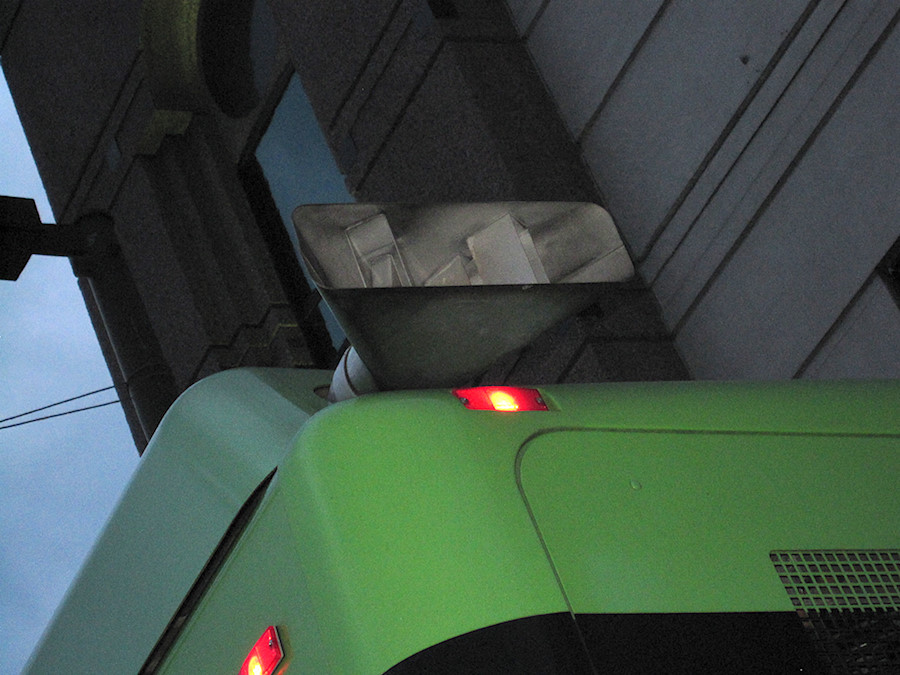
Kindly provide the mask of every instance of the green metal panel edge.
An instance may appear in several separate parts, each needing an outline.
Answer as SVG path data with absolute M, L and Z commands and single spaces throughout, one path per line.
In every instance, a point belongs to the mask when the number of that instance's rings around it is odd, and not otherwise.
M 541 387 L 553 411 L 546 413 L 503 414 L 467 411 L 446 391 L 399 392 L 364 397 L 332 407 L 310 420 L 277 474 L 259 514 L 286 513 L 289 522 L 278 527 L 283 542 L 264 558 L 255 557 L 260 570 L 274 570 L 273 580 L 292 569 L 291 581 L 251 599 L 244 592 L 253 565 L 236 552 L 188 628 L 167 672 L 187 672 L 202 659 L 203 649 L 187 645 L 192 631 L 203 641 L 217 634 L 215 624 L 244 603 L 262 603 L 269 611 L 251 610 L 259 625 L 245 628 L 247 642 L 268 622 L 282 621 L 297 654 L 316 650 L 319 670 L 337 673 L 378 673 L 418 650 L 467 631 L 522 616 L 565 610 L 564 600 L 517 487 L 514 474 L 516 454 L 527 441 L 560 429 L 666 430 L 691 434 L 703 429 L 783 434 L 820 433 L 843 435 L 859 430 L 876 435 L 889 435 L 898 429 L 891 408 L 900 398 L 899 383 L 761 384 L 682 383 L 643 385 L 621 384 Z M 273 536 L 266 526 L 247 532 L 246 547 L 258 547 L 254 540 Z M 856 407 L 868 413 L 860 420 L 844 415 Z M 287 591 L 299 577 L 303 591 Z
M 223 372 L 202 380 L 183 393 L 166 414 L 144 454 L 139 467 L 89 557 L 67 593 L 24 672 L 51 675 L 66 672 L 93 672 L 100 663 L 106 672 L 136 673 L 234 516 L 254 488 L 275 467 L 308 417 L 327 404 L 311 390 L 330 381 L 330 372 L 244 368 Z
M 634 442 L 641 438 L 690 446 L 714 439 L 723 446 L 741 443 L 777 445 L 783 449 L 782 468 L 787 473 L 798 462 L 796 495 L 804 494 L 812 506 L 809 485 L 800 486 L 801 481 L 814 479 L 817 470 L 836 491 L 841 481 L 834 476 L 842 469 L 818 463 L 816 468 L 803 465 L 813 447 L 831 444 L 831 456 L 840 444 L 880 447 L 877 459 L 844 453 L 842 466 L 848 481 L 844 502 L 858 502 L 858 512 L 876 518 L 879 507 L 871 503 L 873 490 L 894 501 L 882 505 L 898 518 L 895 494 L 888 487 L 900 472 L 900 380 L 867 381 L 709 382 L 635 383 L 541 388 L 545 398 L 563 410 L 578 409 L 582 424 L 543 430 L 523 445 L 518 461 L 517 478 L 523 484 L 522 464 L 527 463 L 528 451 L 561 431 L 608 431 L 607 437 Z M 900 545 L 896 538 L 887 543 L 882 516 L 880 530 L 854 533 L 812 532 L 805 538 L 797 536 L 792 542 L 770 540 L 771 548 L 834 547 L 839 540 L 843 547 L 878 547 Z M 767 558 L 768 546 L 760 540 L 760 559 L 754 573 L 765 577 L 760 588 L 747 590 L 742 608 L 793 609 Z M 569 599 L 575 612 L 630 611 L 673 610 L 663 592 L 655 605 L 633 599 L 614 607 L 583 601 L 587 594 L 576 591 Z M 693 596 L 694 611 L 734 610 L 736 605 L 724 606 L 711 592 Z M 599 580 L 586 578 L 590 570 L 566 563 L 569 587 L 588 588 Z M 556 538 L 551 546 L 544 537 L 549 557 L 570 558 L 579 542 Z M 715 476 L 701 469 L 695 478 L 715 487 Z M 535 518 L 536 529 L 550 525 Z M 634 497 L 648 491 L 627 489 Z M 676 528 L 675 515 L 664 521 Z M 829 500 L 820 497 L 818 504 L 824 508 Z M 661 575 L 667 563 L 659 559 Z M 523 500 L 529 501 L 523 485 Z M 591 397 L 582 396 L 591 389 Z
M 900 495 L 895 488 L 900 469 L 900 438 L 887 436 L 707 433 L 656 433 L 571 430 L 541 434 L 522 447 L 519 464 L 520 486 L 574 612 L 583 613 L 792 611 L 794 607 L 768 556 L 774 550 L 899 549 Z
M 615 383 L 599 385 L 573 385 L 541 388 L 545 398 L 551 399 L 559 409 L 577 408 L 583 417 L 580 427 L 642 430 L 795 433 L 900 435 L 900 380 L 853 380 L 829 382 L 792 380 L 775 382 L 703 382 Z
M 559 589 L 518 493 L 514 477 L 515 457 L 520 441 L 542 422 L 533 415 L 474 415 L 447 392 L 408 392 L 361 398 L 332 408 L 310 420 L 279 473 L 277 490 L 281 491 L 289 512 L 293 536 L 301 547 L 299 557 L 310 583 L 311 603 L 316 611 L 336 673 L 380 673 L 411 654 L 461 633 L 510 619 L 566 610 Z
M 252 370 L 226 372 L 197 384 L 173 407 L 147 451 L 142 468 L 45 638 L 29 672 L 86 672 L 101 662 L 113 672 L 135 672 L 242 501 L 280 459 L 295 432 L 303 427 L 266 498 L 283 500 L 288 508 L 288 533 L 310 582 L 310 602 L 321 622 L 336 673 L 379 672 L 419 648 L 482 625 L 533 614 L 560 611 L 562 600 L 515 482 L 514 456 L 528 439 L 554 429 L 608 429 L 653 431 L 898 436 L 900 383 L 676 383 L 541 387 L 551 413 L 492 414 L 464 410 L 447 391 L 403 392 L 365 397 L 326 409 L 303 426 L 308 415 L 326 405 L 311 393 L 312 384 L 327 384 L 328 373 Z M 202 528 L 202 541 L 177 543 L 158 533 L 183 519 L 148 524 L 167 494 L 182 497 L 188 484 L 200 509 L 218 512 L 215 525 Z M 383 567 L 386 557 L 418 563 L 423 571 L 404 576 Z M 410 530 L 410 517 L 424 510 L 425 535 Z M 219 471 L 218 458 L 232 446 L 239 460 Z M 498 600 L 493 610 L 472 601 L 471 591 Z M 197 563 L 192 571 L 169 569 L 184 556 Z M 128 625 L 126 642 L 112 646 L 108 637 Z M 146 606 L 142 598 L 153 588 L 162 594 Z M 143 538 L 148 550 L 136 553 L 130 546 Z M 198 445 L 208 451 L 184 455 L 184 447 Z M 190 520 L 196 517 L 190 505 L 180 510 Z M 445 540 L 437 548 L 428 528 Z M 91 625 L 87 643 L 79 640 Z M 168 575 L 147 574 L 165 568 Z M 247 462 L 248 455 L 267 459 Z

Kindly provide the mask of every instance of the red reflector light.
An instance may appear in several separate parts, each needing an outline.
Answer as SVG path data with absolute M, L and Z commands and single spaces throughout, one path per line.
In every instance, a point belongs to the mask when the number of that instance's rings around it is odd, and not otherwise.
M 241 668 L 239 675 L 272 675 L 283 659 L 284 653 L 277 630 L 274 626 L 269 626 L 255 644 L 246 658 Z
M 453 390 L 453 392 L 468 409 L 510 412 L 533 411 L 546 411 L 548 408 L 537 389 L 516 387 L 489 386 Z

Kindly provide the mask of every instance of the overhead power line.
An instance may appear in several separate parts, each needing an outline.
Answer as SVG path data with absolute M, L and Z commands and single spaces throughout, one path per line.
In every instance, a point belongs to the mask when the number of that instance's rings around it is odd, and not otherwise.
M 66 399 L 22 413 L 5 418 L 0 419 L 0 424 L 23 417 L 54 407 L 73 401 L 106 391 L 114 389 L 114 386 L 109 386 L 104 388 L 99 389 Z
M 119 402 L 118 398 L 115 400 L 84 407 L 40 417 L 11 424 L 0 426 L 0 430 L 16 427 L 40 421 L 63 416 L 75 413 L 102 407 L 114 404 Z M 14 416 L 19 417 L 20 415 Z
M 0 419 L 0 430 L 16 427 L 44 420 L 111 405 L 120 401 L 118 399 L 110 401 L 43 416 L 10 424 L 2 424 L 6 422 L 24 417 L 61 405 L 113 389 L 113 386 L 108 386 L 76 396 L 65 399 L 48 405 L 42 406 L 26 412 Z

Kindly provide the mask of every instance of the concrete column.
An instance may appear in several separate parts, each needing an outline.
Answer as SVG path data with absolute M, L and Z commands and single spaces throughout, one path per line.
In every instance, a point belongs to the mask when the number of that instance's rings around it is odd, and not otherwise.
M 140 452 L 144 447 L 178 393 L 174 380 L 162 354 L 131 273 L 115 239 L 113 219 L 102 213 L 91 213 L 80 218 L 76 226 L 83 231 L 93 244 L 87 254 L 72 258 L 73 267 L 83 289 L 92 295 L 122 377 L 115 379 L 120 398 L 127 413 L 129 406 L 139 422 L 143 437 L 139 437 L 138 431 L 132 424 L 132 432 Z

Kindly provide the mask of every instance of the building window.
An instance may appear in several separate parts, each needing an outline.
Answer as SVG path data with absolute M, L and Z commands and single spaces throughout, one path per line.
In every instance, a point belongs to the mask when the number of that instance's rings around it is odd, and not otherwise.
M 315 286 L 299 254 L 298 239 L 291 220 L 292 211 L 299 205 L 317 203 L 341 203 L 354 201 L 346 187 L 345 182 L 323 134 L 298 76 L 293 74 L 269 124 L 256 149 L 255 157 L 264 176 L 290 241 L 293 253 L 309 285 Z M 334 348 L 340 350 L 346 338 L 332 313 L 321 301 L 319 307 Z
M 898 238 L 882 260 L 878 267 L 878 272 L 886 285 L 898 306 L 900 308 L 900 238 Z

